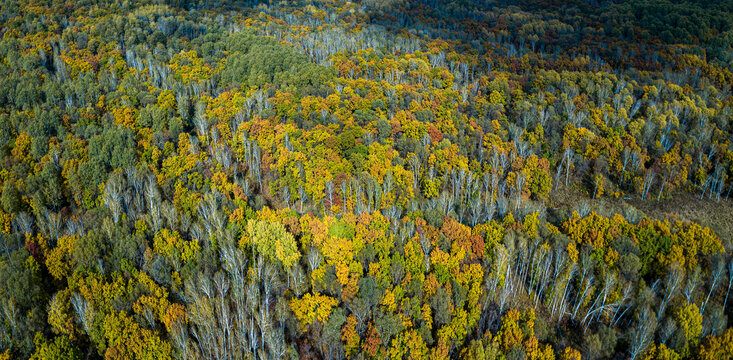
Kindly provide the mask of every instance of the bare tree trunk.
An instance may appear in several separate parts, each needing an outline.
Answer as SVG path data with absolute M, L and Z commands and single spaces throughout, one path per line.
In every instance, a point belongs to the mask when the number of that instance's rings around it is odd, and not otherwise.
M 665 186 L 668 179 L 668 176 L 665 176 L 663 180 L 662 185 L 661 185 L 657 200 L 659 202 Z
M 723 310 L 725 311 L 730 290 L 731 286 L 733 283 L 733 260 L 732 258 L 729 264 L 728 263 L 728 268 L 729 282 L 727 288 L 725 299 L 723 306 Z
M 631 330 L 629 338 L 630 344 L 629 351 L 630 359 L 634 360 L 646 350 L 652 340 L 655 326 L 656 323 L 650 313 L 649 309 L 645 307 L 640 311 L 642 312 L 637 323 L 636 327 Z
M 700 314 L 703 314 L 706 306 L 707 305 L 711 295 L 714 291 L 725 269 L 725 267 L 722 261 L 720 261 L 716 264 L 714 269 L 711 269 L 712 281 L 708 294 L 700 309 Z

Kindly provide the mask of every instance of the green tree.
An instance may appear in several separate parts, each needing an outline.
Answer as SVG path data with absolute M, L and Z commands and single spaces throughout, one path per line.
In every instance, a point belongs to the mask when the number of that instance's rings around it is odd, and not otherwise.
M 13 181 L 6 181 L 3 185 L 2 192 L 2 196 L 1 200 L 3 209 L 8 213 L 16 213 L 20 210 L 21 206 L 21 199 L 20 194 Z
M 35 341 L 35 353 L 31 356 L 31 360 L 77 360 L 82 358 L 81 353 L 71 342 L 67 336 L 62 335 L 56 337 L 51 341 L 45 338 L 39 333 L 37 333 Z

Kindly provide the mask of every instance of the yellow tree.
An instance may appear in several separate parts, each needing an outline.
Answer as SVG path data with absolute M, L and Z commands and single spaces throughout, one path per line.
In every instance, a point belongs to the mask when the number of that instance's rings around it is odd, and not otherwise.
M 338 305 L 338 301 L 334 298 L 316 293 L 315 294 L 307 293 L 300 299 L 292 299 L 290 303 L 290 307 L 299 323 L 305 329 L 316 321 L 322 324 L 327 320 L 334 308 Z
M 278 261 L 287 269 L 291 268 L 300 258 L 300 254 L 294 237 L 285 228 L 281 223 L 252 219 L 247 222 L 247 234 L 242 239 L 239 246 L 250 245 L 258 252 L 271 261 Z

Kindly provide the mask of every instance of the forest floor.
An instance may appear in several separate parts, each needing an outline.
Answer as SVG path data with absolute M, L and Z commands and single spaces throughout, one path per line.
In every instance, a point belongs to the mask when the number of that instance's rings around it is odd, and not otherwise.
M 658 202 L 655 197 L 645 200 L 635 197 L 630 199 L 620 198 L 604 197 L 597 199 L 590 199 L 588 194 L 572 189 L 559 189 L 551 196 L 549 207 L 564 210 L 571 212 L 578 209 L 580 204 L 587 203 L 591 211 L 595 211 L 605 216 L 610 216 L 616 213 L 626 214 L 630 209 L 635 209 L 652 218 L 689 221 L 694 221 L 715 231 L 721 238 L 726 247 L 733 245 L 733 199 L 718 201 L 705 199 L 701 200 L 699 195 L 681 191 L 667 196 Z

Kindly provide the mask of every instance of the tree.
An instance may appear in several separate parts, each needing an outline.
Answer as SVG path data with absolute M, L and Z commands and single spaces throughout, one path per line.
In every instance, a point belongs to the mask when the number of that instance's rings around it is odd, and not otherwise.
M 678 324 L 679 339 L 676 349 L 679 354 L 687 357 L 699 342 L 700 336 L 702 333 L 702 316 L 697 306 L 694 303 L 683 306 L 676 310 L 674 315 L 675 319 Z
M 172 351 L 170 344 L 162 340 L 154 333 L 148 329 L 144 329 L 129 316 L 122 312 L 118 313 L 114 311 L 105 316 L 102 323 L 102 327 L 107 343 L 107 347 L 104 353 L 105 358 L 112 359 L 123 359 L 127 358 L 140 359 L 170 359 Z
M 563 350 L 560 355 L 559 359 L 562 360 L 580 360 L 581 356 L 580 352 L 572 348 L 568 347 Z
M 31 357 L 32 360 L 77 360 L 82 358 L 80 351 L 72 344 L 67 336 L 58 336 L 53 339 L 53 341 L 49 341 L 43 337 L 40 333 L 37 333 L 35 340 L 36 351 Z
M 705 338 L 702 344 L 698 349 L 697 355 L 701 359 L 707 360 L 720 359 L 725 359 L 730 360 L 733 356 L 733 333 L 733 329 L 727 329 L 724 334 L 717 336 L 712 335 Z
M 23 357 L 30 355 L 33 349 L 33 340 L 30 335 L 43 330 L 44 322 L 43 309 L 34 304 L 45 304 L 47 296 L 41 286 L 40 267 L 34 258 L 24 249 L 20 249 L 11 253 L 10 259 L 0 263 L 0 308 L 4 314 L 1 321 L 6 330 L 5 337 L 11 346 L 5 345 L 7 349 L 12 349 L 13 353 Z
M 11 214 L 19 212 L 22 204 L 20 194 L 14 183 L 11 181 L 6 181 L 3 185 L 1 198 L 2 206 L 5 211 L 6 212 Z
M 293 299 L 290 304 L 291 309 L 302 327 L 307 327 L 317 321 L 322 324 L 326 322 L 334 308 L 338 303 L 337 299 L 316 293 L 315 294 L 307 293 L 300 299 Z
M 675 352 L 675 351 L 670 349 L 666 347 L 664 343 L 658 345 L 654 344 L 652 346 L 647 353 L 644 359 L 653 360 L 676 360 L 680 359 L 680 355 Z
M 342 326 L 346 321 L 343 308 L 338 307 L 329 315 L 328 320 L 325 325 L 319 341 L 322 355 L 328 359 L 339 358 L 343 349 L 341 330 Z
M 251 239 L 243 238 L 239 245 L 249 244 L 261 254 L 272 261 L 278 260 L 286 269 L 290 268 L 301 258 L 294 238 L 285 228 L 281 223 L 253 219 L 248 221 L 247 226 L 247 231 Z
M 656 326 L 656 322 L 655 319 L 651 313 L 651 310 L 645 307 L 639 310 L 637 317 L 635 326 L 628 331 L 629 351 L 630 359 L 635 359 L 643 354 L 653 341 L 653 333 Z

